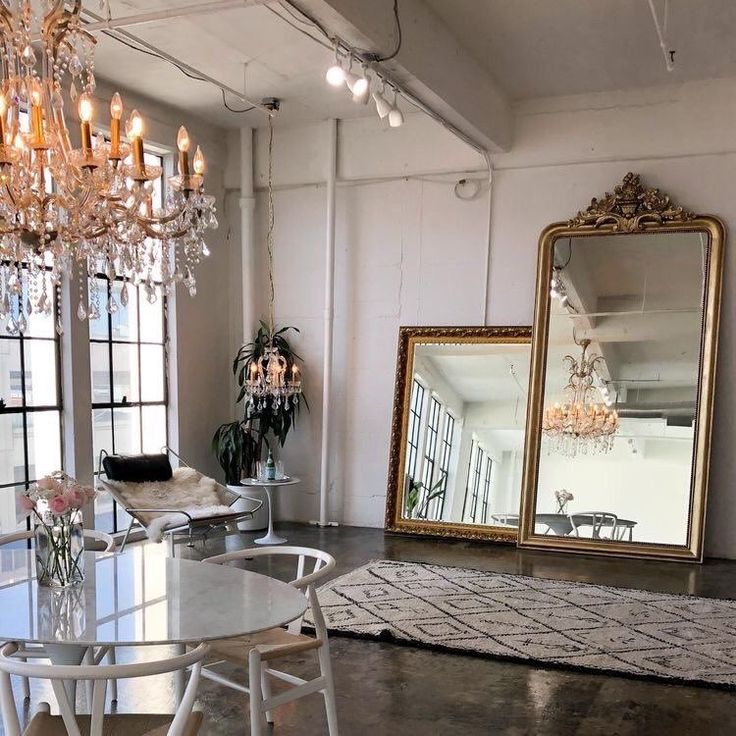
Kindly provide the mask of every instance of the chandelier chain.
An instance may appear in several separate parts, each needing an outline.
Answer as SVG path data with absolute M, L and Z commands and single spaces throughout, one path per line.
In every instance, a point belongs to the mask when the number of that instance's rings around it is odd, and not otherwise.
M 268 194 L 268 220 L 267 243 L 269 290 L 269 324 L 270 336 L 273 337 L 275 326 L 275 285 L 273 269 L 274 237 L 275 220 L 274 203 L 273 178 L 273 139 L 274 135 L 272 117 L 268 116 L 268 170 L 267 174 L 268 180 L 267 186 Z

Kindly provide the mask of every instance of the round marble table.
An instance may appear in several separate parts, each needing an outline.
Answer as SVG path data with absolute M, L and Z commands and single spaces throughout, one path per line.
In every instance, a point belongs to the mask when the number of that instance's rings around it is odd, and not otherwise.
M 55 590 L 37 585 L 35 578 L 35 561 L 31 550 L 0 548 L 0 641 L 43 644 L 52 662 L 60 664 L 79 664 L 90 646 L 122 646 L 175 644 L 181 652 L 187 644 L 251 634 L 283 625 L 298 618 L 307 608 L 304 594 L 286 583 L 239 568 L 167 557 L 164 545 L 144 545 L 129 548 L 124 554 L 85 552 L 85 579 L 82 585 L 64 590 Z
M 253 541 L 260 545 L 274 545 L 283 544 L 289 540 L 274 533 L 273 524 L 273 506 L 272 491 L 276 488 L 298 484 L 301 479 L 294 477 L 290 477 L 282 480 L 268 480 L 253 478 L 243 479 L 240 485 L 248 487 L 259 487 L 264 489 L 267 495 L 269 516 L 269 521 L 267 534 L 263 537 L 258 538 Z

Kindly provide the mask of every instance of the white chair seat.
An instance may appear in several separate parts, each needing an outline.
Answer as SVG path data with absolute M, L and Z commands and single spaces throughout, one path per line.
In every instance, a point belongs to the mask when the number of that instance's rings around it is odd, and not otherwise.
M 205 664 L 209 664 L 213 661 L 225 660 L 231 663 L 247 667 L 250 653 L 252 649 L 257 648 L 262 654 L 262 659 L 266 660 L 319 648 L 323 645 L 321 640 L 299 633 L 293 634 L 284 629 L 276 628 L 253 635 L 220 640 L 209 642 L 210 656 Z

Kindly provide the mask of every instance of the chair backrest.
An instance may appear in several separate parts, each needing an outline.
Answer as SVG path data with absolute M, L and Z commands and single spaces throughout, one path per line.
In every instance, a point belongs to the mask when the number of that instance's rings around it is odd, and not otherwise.
M 103 730 L 105 699 L 107 681 L 120 679 L 152 676 L 191 669 L 190 678 L 173 720 L 167 732 L 167 736 L 183 736 L 186 723 L 192 711 L 196 697 L 202 662 L 208 651 L 207 645 L 201 645 L 188 653 L 160 660 L 112 665 L 55 665 L 32 660 L 25 662 L 13 657 L 18 648 L 16 644 L 10 643 L 0 648 L 0 702 L 2 706 L 3 722 L 6 736 L 20 736 L 20 727 L 12 690 L 11 675 L 50 681 L 58 702 L 63 721 L 69 736 L 82 736 L 75 716 L 74 709 L 64 686 L 65 681 L 94 680 L 89 736 L 102 736 Z
M 579 536 L 578 528 L 582 526 L 588 526 L 592 527 L 592 538 L 600 538 L 600 534 L 603 527 L 611 527 L 611 540 L 615 537 L 616 530 L 618 523 L 618 518 L 615 514 L 608 512 L 577 512 L 569 514 L 569 518 L 576 536 Z
M 114 538 L 110 535 L 100 531 L 89 529 L 83 529 L 83 535 L 86 542 L 92 542 L 96 551 L 111 552 L 115 551 L 116 547 Z M 33 531 L 25 530 L 3 535 L 0 535 L 0 546 L 6 545 L 14 542 L 33 539 L 35 535 Z
M 318 638 L 326 639 L 326 626 L 319 602 L 315 586 L 329 575 L 336 565 L 335 559 L 328 553 L 319 549 L 296 546 L 283 545 L 243 549 L 207 558 L 203 562 L 221 564 L 235 561 L 282 556 L 296 558 L 296 577 L 289 581 L 290 585 L 304 592 L 309 602 L 313 621 Z M 303 620 L 302 616 L 289 624 L 288 631 L 295 634 L 301 631 Z M 310 562 L 311 572 L 306 568 Z

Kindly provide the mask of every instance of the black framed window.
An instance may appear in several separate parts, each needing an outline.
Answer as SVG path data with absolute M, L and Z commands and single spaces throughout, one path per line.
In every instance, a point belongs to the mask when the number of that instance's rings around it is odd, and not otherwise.
M 409 420 L 407 444 L 407 454 L 405 466 L 407 475 L 412 479 L 416 478 L 417 465 L 421 436 L 422 413 L 424 404 L 425 389 L 419 381 L 414 378 L 412 386 L 412 391 L 410 403 Z
M 19 319 L 18 295 L 9 295 L 12 321 L 7 319 L 0 333 L 0 530 L 4 533 L 28 526 L 16 507 L 18 493 L 26 489 L 36 480 L 63 467 L 62 438 L 62 406 L 60 344 L 55 325 L 56 305 L 58 294 L 47 271 L 45 275 L 45 289 L 51 303 L 50 313 L 30 315 L 23 333 L 9 326 Z M 27 270 L 24 266 L 21 270 L 22 295 L 29 294 Z
M 434 518 L 441 519 L 444 513 L 445 502 L 449 478 L 450 466 L 453 446 L 455 425 L 455 419 L 449 412 L 445 412 L 445 420 L 441 447 L 439 468 L 443 479 L 441 487 L 442 495 L 432 502 Z
M 480 523 L 484 524 L 487 523 L 488 515 L 488 508 L 490 495 L 493 463 L 489 455 L 485 457 L 485 473 L 483 481 L 483 493 L 481 503 L 481 514 Z
M 104 449 L 109 453 L 130 454 L 158 452 L 167 442 L 168 383 L 167 378 L 167 302 L 163 288 L 155 278 L 155 299 L 150 299 L 146 286 L 127 282 L 119 275 L 111 281 L 104 273 L 89 279 L 90 294 L 96 291 L 99 296 L 98 317 L 89 321 L 93 448 L 96 470 L 100 451 Z M 97 529 L 114 533 L 127 528 L 131 518 L 104 492 L 96 498 L 95 525 Z M 163 194 L 163 181 L 159 178 L 154 187 L 153 207 L 160 207 Z M 146 164 L 162 166 L 164 160 L 159 156 L 145 152 Z
M 483 464 L 484 459 L 486 455 L 479 443 L 475 440 L 472 441 L 469 463 L 468 476 L 464 500 L 462 517 L 464 521 L 476 523 L 478 508 L 478 501 L 481 489 L 481 483 Z

